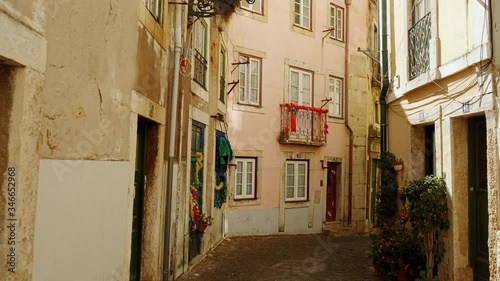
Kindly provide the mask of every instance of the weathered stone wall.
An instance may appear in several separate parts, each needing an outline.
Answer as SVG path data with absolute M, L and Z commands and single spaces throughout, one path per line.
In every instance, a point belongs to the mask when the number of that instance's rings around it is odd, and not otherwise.
M 490 222 L 490 229 L 489 233 L 490 245 L 490 280 L 500 280 L 500 203 L 498 199 L 500 187 L 500 183 L 498 177 L 500 170 L 500 141 L 499 143 L 500 129 L 499 123 L 500 117 L 500 113 L 497 108 L 487 117 L 497 126 L 490 126 L 489 131 L 491 136 L 488 140 L 488 144 L 493 146 L 491 153 L 492 164 L 488 171 L 492 189 L 493 189 L 489 195 L 492 200 L 489 202 L 489 212 L 494 215 Z M 493 49 L 493 60 L 492 64 L 493 82 L 493 93 L 498 101 L 500 90 L 500 18 L 497 16 L 500 12 L 500 3 L 497 1 L 490 1 L 491 7 L 492 33 Z
M 41 1 L 0 1 L 0 25 L 2 29 L 0 36 L 0 95 L 2 99 L 0 118 L 1 125 L 0 134 L 0 184 L 2 188 L 0 198 L 0 250 L 2 258 L 0 260 L 0 272 L 4 280 L 30 280 L 33 261 L 33 239 L 38 168 L 38 149 L 40 129 L 41 106 L 40 97 L 41 88 L 44 82 L 44 74 L 46 67 L 46 40 L 43 35 L 45 31 L 45 3 Z
M 366 191 L 368 170 L 368 128 L 372 122 L 373 110 L 372 96 L 370 88 L 371 82 L 369 70 L 371 70 L 370 60 L 362 54 L 354 54 L 350 55 L 349 68 L 349 87 L 348 91 L 349 99 L 349 124 L 352 128 L 354 137 L 353 144 L 352 198 L 352 223 L 356 233 L 363 233 L 366 229 L 365 221 L 366 217 L 366 199 L 369 195 Z M 345 150 L 348 151 L 348 145 Z

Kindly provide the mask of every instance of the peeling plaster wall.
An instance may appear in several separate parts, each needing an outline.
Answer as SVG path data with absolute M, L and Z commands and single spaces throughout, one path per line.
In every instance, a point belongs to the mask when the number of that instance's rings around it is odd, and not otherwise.
M 136 63 L 136 70 L 133 89 L 142 94 L 151 100 L 161 105 L 164 105 L 164 93 L 166 89 L 166 83 L 167 79 L 163 79 L 166 73 L 166 60 L 162 59 L 166 55 L 165 51 L 146 28 L 141 24 L 138 25 L 138 41 Z
M 42 131 L 43 140 L 40 152 L 42 158 L 77 159 L 106 159 L 120 160 L 128 158 L 128 124 L 130 108 L 130 96 L 134 77 L 137 35 L 137 4 L 122 5 L 115 0 L 103 1 L 95 1 L 77 3 L 59 2 L 59 13 L 47 23 L 47 39 L 50 43 L 48 47 L 48 66 L 43 94 L 44 117 Z
M 0 120 L 4 124 L 0 140 L 1 174 L 0 183 L 5 185 L 7 178 L 6 167 L 16 167 L 16 274 L 8 275 L 6 280 L 27 280 L 48 278 L 52 280 L 125 280 L 129 275 L 132 204 L 134 195 L 135 143 L 138 116 L 145 117 L 156 122 L 148 139 L 148 176 L 145 209 L 143 275 L 146 279 L 157 280 L 161 274 L 165 196 L 163 171 L 165 128 L 165 95 L 168 85 L 167 52 L 157 40 L 166 38 L 168 31 L 155 30 L 154 36 L 147 32 L 139 21 L 140 12 L 145 10 L 142 2 L 124 4 L 116 0 L 77 2 L 66 0 L 0 1 L 0 58 L 2 109 Z M 108 174 L 107 180 L 117 184 L 111 188 L 103 182 L 91 185 L 103 192 L 114 190 L 124 196 L 115 196 L 107 201 L 99 201 L 94 193 L 83 184 L 74 184 L 69 180 L 81 177 L 89 181 L 86 163 L 99 162 L 98 172 Z M 69 235 L 73 240 L 90 241 L 87 245 L 105 242 L 99 251 L 100 256 L 82 262 L 81 257 L 92 253 L 90 248 L 82 248 L 75 244 L 61 249 L 56 241 L 66 240 Z M 106 234 L 116 239 L 100 241 L 96 221 L 74 220 L 74 217 L 84 217 L 97 210 L 103 210 L 98 217 L 103 221 L 111 220 Z M 71 230 L 63 220 L 49 221 L 54 197 L 60 198 L 59 215 L 74 214 Z M 66 269 L 79 265 L 73 272 L 51 270 L 50 259 L 57 249 L 60 261 L 67 264 Z M 4 226 L 0 230 L 0 251 L 7 254 L 7 230 Z M 79 270 L 84 262 L 100 265 L 98 270 L 83 273 Z M 58 183 L 47 187 L 46 182 L 38 183 L 40 157 L 45 165 L 39 178 Z M 83 194 L 70 209 L 65 209 L 77 193 Z M 52 188 L 65 186 L 69 181 L 72 189 L 59 192 Z M 0 209 L 7 210 L 5 197 L 0 195 Z M 123 220 L 108 211 L 116 206 Z M 2 259 L 0 270 L 6 273 L 9 265 Z M 128 168 L 114 174 L 117 163 Z M 5 225 L 6 213 L 0 213 L 0 224 Z M 75 256 L 72 250 L 85 252 L 80 256 Z M 172 18 L 165 7 L 165 18 Z M 74 229 L 86 229 L 68 235 Z M 35 233 L 35 221 L 38 226 Z

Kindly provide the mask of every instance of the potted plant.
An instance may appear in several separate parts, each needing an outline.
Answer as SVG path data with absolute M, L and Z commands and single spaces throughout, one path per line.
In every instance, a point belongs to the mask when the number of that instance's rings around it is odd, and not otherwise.
M 395 171 L 400 171 L 404 169 L 404 163 L 402 159 L 401 158 L 397 158 L 393 163 L 393 167 Z
M 204 233 L 205 230 L 208 225 L 211 225 L 214 219 L 214 218 L 210 216 L 205 213 L 201 213 L 203 214 L 200 214 L 199 219 L 195 224 L 195 230 L 201 233 Z
M 436 262 L 443 255 L 443 250 L 439 247 L 439 243 L 442 232 L 449 228 L 447 197 L 447 191 L 445 182 L 441 177 L 431 176 L 427 176 L 419 180 L 411 181 L 405 191 L 405 195 L 408 201 L 408 215 L 415 235 L 423 246 L 426 258 L 426 269 L 425 280 L 433 280 L 433 269 Z

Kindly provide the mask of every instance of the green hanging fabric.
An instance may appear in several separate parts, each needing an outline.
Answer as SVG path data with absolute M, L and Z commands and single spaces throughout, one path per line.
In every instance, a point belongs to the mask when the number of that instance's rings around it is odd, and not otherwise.
M 219 133 L 216 137 L 216 153 L 215 162 L 216 184 L 214 198 L 214 208 L 221 208 L 227 199 L 227 178 L 226 174 L 228 165 L 233 157 L 233 152 L 231 148 L 230 143 L 225 134 Z

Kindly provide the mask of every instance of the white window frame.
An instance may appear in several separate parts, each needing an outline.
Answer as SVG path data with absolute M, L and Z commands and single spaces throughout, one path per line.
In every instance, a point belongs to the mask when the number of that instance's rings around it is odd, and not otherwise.
M 311 30 L 312 16 L 312 0 L 294 0 L 293 5 L 293 13 L 294 20 L 293 18 L 294 25 L 295 25 L 299 26 L 308 30 Z M 298 9 L 300 11 L 297 11 L 297 7 Z M 307 8 L 308 12 L 304 10 L 306 10 Z
M 261 76 L 262 59 L 242 54 L 239 57 L 239 61 L 240 63 L 238 73 L 239 80 L 239 84 L 238 103 L 241 104 L 256 106 L 261 106 L 261 84 L 262 74 Z M 256 67 L 257 73 L 251 73 L 252 67 L 255 63 L 258 66 Z M 255 78 L 255 75 L 257 80 L 256 87 L 252 87 L 252 78 Z M 252 96 L 252 91 L 255 91 L 256 96 Z
M 308 181 L 309 175 L 309 161 L 300 160 L 302 161 L 296 160 L 287 160 L 285 163 L 285 191 L 284 189 L 285 202 L 296 201 L 308 201 L 309 185 Z M 299 184 L 299 176 L 305 176 L 304 183 L 304 196 L 300 197 L 298 196 Z M 305 165 L 305 174 L 301 175 L 298 174 L 298 169 L 299 165 Z M 293 165 L 293 175 L 288 175 L 288 169 L 289 165 Z M 288 196 L 289 187 L 293 187 L 293 196 Z M 289 185 L 289 176 L 293 177 L 293 185 Z
M 412 11 L 412 26 L 414 25 L 424 17 L 431 11 L 431 5 L 430 0 L 413 0 L 411 1 L 412 5 L 411 4 Z
M 343 79 L 333 76 L 329 76 L 328 98 L 332 100 L 329 101 L 329 116 L 334 117 L 341 118 L 343 113 Z
M 343 42 L 344 42 L 344 8 L 343 8 L 332 3 L 330 3 L 330 13 L 329 17 L 330 21 L 330 38 Z
M 263 2 L 266 0 L 254 0 L 256 1 L 252 4 L 249 4 L 246 0 L 241 0 L 240 7 L 245 10 L 256 13 L 261 14 L 263 14 Z
M 235 176 L 234 195 L 234 200 L 251 199 L 256 199 L 257 165 L 257 158 L 245 158 L 237 157 L 235 162 L 236 162 Z M 250 174 L 247 170 L 250 164 L 252 168 L 252 172 Z M 241 194 L 238 194 L 238 186 L 241 186 Z M 248 192 L 247 188 L 250 183 L 252 189 Z M 238 183 L 238 178 L 241 173 L 241 183 Z M 241 168 L 241 172 L 237 171 L 240 166 Z
M 313 85 L 314 73 L 312 72 L 290 67 L 289 78 L 289 91 L 288 100 L 290 103 L 294 103 L 300 105 L 309 106 L 313 106 Z M 296 72 L 298 76 L 298 84 L 294 86 L 292 76 Z M 294 88 L 298 88 L 298 95 L 297 99 L 292 98 L 292 93 Z M 304 98 L 306 97 L 304 93 L 307 91 L 307 85 L 309 88 L 309 96 L 308 100 Z M 306 76 L 309 76 L 309 83 L 304 82 Z
M 145 5 L 147 9 L 153 16 L 156 20 L 156 21 L 161 22 L 162 9 L 163 5 L 163 0 L 145 0 Z

